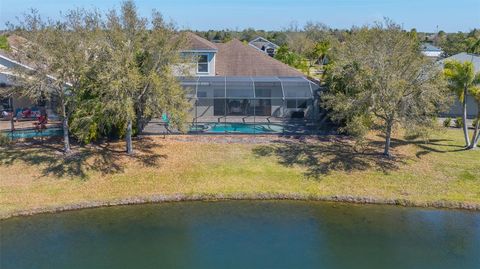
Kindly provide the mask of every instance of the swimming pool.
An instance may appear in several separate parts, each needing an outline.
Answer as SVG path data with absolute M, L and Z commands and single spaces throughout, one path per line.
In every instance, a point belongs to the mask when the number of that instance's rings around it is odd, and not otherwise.
M 198 124 L 190 129 L 191 132 L 208 133 L 216 134 L 217 133 L 227 133 L 250 134 L 258 134 L 279 133 L 283 133 L 283 126 L 275 124 L 259 124 L 237 123 L 206 123 L 202 124 Z
M 22 139 L 38 137 L 49 137 L 62 136 L 63 132 L 61 128 L 48 128 L 40 132 L 36 130 L 32 129 L 20 130 L 16 130 L 12 133 L 13 132 L 3 132 L 5 135 L 14 140 L 18 139 Z

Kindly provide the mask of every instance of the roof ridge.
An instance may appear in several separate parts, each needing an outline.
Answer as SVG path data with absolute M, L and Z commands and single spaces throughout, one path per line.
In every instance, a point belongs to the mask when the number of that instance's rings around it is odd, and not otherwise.
M 248 50 L 255 51 L 255 53 L 256 53 L 262 57 L 271 61 L 276 62 L 283 65 L 288 68 L 297 72 L 301 73 L 300 71 L 295 68 L 292 67 L 287 64 L 284 63 L 279 60 L 264 53 L 258 50 L 253 48 L 250 46 L 246 46 L 242 43 L 243 46 Z
M 263 75 L 288 76 L 300 76 L 305 77 L 305 74 L 294 68 L 268 55 L 249 45 L 245 45 L 242 41 L 233 38 L 230 42 L 219 44 L 219 54 L 217 58 L 218 63 L 216 67 L 220 67 L 218 71 L 230 72 L 234 69 L 236 70 L 232 72 L 238 71 L 239 75 L 246 75 L 246 73 L 254 73 L 258 74 L 264 72 Z M 235 64 L 232 64 L 232 57 L 236 57 L 239 62 Z M 250 65 L 247 70 L 238 70 L 243 66 Z M 252 61 L 258 61 L 258 64 L 253 64 Z M 227 70 L 221 70 L 222 67 L 229 69 Z
M 214 43 L 194 33 L 190 31 L 187 31 L 187 36 L 188 38 L 192 38 L 203 45 L 207 48 L 209 49 L 213 49 L 217 50 L 218 48 Z

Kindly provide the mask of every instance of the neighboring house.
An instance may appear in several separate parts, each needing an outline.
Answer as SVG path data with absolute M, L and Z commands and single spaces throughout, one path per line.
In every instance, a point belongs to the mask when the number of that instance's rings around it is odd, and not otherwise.
M 249 45 L 263 52 L 272 57 L 274 57 L 279 46 L 262 37 L 258 37 L 249 42 Z
M 458 61 L 462 63 L 467 62 L 472 62 L 474 66 L 474 72 L 476 73 L 480 72 L 480 55 L 466 53 L 460 53 L 444 59 L 438 62 L 442 65 L 447 61 L 454 60 Z M 467 95 L 467 116 L 470 118 L 475 118 L 478 114 L 478 109 L 476 101 L 471 95 Z M 462 116 L 463 112 L 462 104 L 458 101 L 458 97 L 454 104 L 449 111 L 443 114 L 444 116 L 457 117 Z
M 438 58 L 442 57 L 443 53 L 443 50 L 440 48 L 433 45 L 429 43 L 422 43 L 421 46 L 421 51 L 425 56 L 433 58 Z
M 8 88 L 14 85 L 13 75 L 12 70 L 19 68 L 30 68 L 6 56 L 5 53 L 0 52 L 0 88 Z M 3 96 L 0 92 L 0 112 L 5 111 L 10 112 L 14 111 L 18 108 L 36 107 L 38 105 L 34 102 L 25 98 L 15 95 Z
M 193 107 L 191 113 L 193 120 L 192 125 L 204 123 L 220 122 L 225 123 L 233 122 L 250 123 L 269 123 L 273 122 L 282 123 L 295 119 L 299 121 L 310 120 L 315 118 L 317 106 L 314 99 L 318 86 L 306 78 L 304 74 L 293 68 L 269 56 L 265 53 L 251 45 L 246 45 L 237 39 L 224 43 L 215 44 L 193 34 L 189 33 L 189 47 L 181 52 L 187 58 L 196 59 L 195 70 L 191 70 L 190 76 L 179 77 L 182 84 L 188 91 L 188 96 L 192 101 Z
M 55 114 L 56 106 L 51 102 L 39 100 L 31 100 L 18 94 L 12 93 L 8 96 L 2 95 L 0 92 L 0 113 L 3 111 L 14 112 L 14 116 L 18 119 L 22 119 L 22 111 L 27 110 L 35 111 L 31 114 L 34 118 L 41 110 L 45 109 L 50 118 L 57 118 L 57 115 Z M 5 88 L 14 87 L 15 85 L 14 75 L 16 69 L 32 70 L 34 69 L 26 64 L 17 61 L 13 59 L 18 52 L 15 45 L 21 42 L 25 42 L 20 40 L 21 38 L 17 36 L 9 36 L 8 40 L 11 47 L 11 51 L 6 51 L 0 50 L 0 87 Z

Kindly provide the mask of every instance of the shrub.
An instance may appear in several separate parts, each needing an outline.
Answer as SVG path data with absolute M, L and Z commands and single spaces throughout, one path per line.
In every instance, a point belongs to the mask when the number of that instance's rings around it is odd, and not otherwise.
M 9 47 L 7 36 L 3 35 L 0 35 L 0 49 L 8 51 L 10 50 L 10 45 Z
M 463 126 L 463 119 L 461 117 L 457 117 L 455 120 L 455 127 L 458 128 L 462 128 Z
M 0 146 L 5 146 L 9 144 L 10 144 L 10 140 L 6 134 L 0 133 Z
M 449 126 L 450 128 L 452 119 L 450 117 L 446 118 L 443 122 L 443 126 L 448 128 Z

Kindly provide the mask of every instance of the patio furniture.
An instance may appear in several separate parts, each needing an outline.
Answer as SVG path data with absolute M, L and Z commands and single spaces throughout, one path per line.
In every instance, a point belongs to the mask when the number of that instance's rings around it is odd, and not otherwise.
M 35 129 L 39 131 L 42 130 L 46 129 L 46 125 L 48 124 L 48 117 L 46 115 L 42 115 L 38 117 L 38 121 L 33 123 L 33 124 L 35 127 Z
M 18 108 L 15 114 L 17 121 L 22 120 L 32 120 L 38 118 L 40 115 L 41 117 L 41 111 L 36 108 L 31 108 L 33 109 L 27 108 Z
M 291 117 L 293 119 L 302 119 L 306 116 L 305 115 L 304 111 L 294 111 L 296 112 L 292 112 Z

